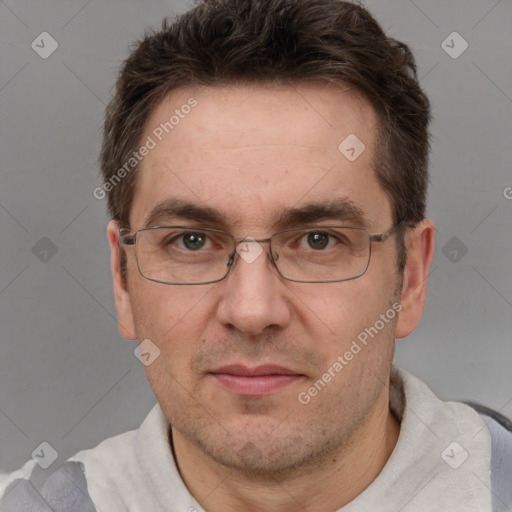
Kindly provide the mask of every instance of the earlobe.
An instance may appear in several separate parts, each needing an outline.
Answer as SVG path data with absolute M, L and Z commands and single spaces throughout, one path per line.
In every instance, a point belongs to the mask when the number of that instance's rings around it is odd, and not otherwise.
M 122 277 L 120 265 L 120 257 L 121 249 L 119 245 L 119 226 L 117 221 L 111 220 L 107 227 L 107 234 L 111 251 L 111 267 L 113 279 L 113 285 L 115 302 L 118 315 L 118 325 L 121 335 L 125 338 L 132 340 L 137 338 L 136 333 L 132 307 L 131 305 L 130 296 Z
M 406 234 L 407 262 L 404 271 L 401 298 L 402 309 L 400 313 L 396 331 L 396 338 L 404 338 L 413 332 L 421 320 L 426 300 L 427 280 L 434 254 L 435 242 L 435 228 L 433 222 L 425 218 Z

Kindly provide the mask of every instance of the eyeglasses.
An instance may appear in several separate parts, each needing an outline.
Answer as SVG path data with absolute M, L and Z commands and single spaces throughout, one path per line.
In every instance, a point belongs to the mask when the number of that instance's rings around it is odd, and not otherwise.
M 146 279 L 160 283 L 178 285 L 209 284 L 223 280 L 233 266 L 237 255 L 249 262 L 253 260 L 256 253 L 262 253 L 262 248 L 258 244 L 269 244 L 269 257 L 282 277 L 288 280 L 303 283 L 325 283 L 351 280 L 362 276 L 369 267 L 372 242 L 383 242 L 402 226 L 402 221 L 386 232 L 372 235 L 362 228 L 341 226 L 323 226 L 287 229 L 276 233 L 269 238 L 256 240 L 252 238 L 236 239 L 229 233 L 215 229 L 189 226 L 160 226 L 144 228 L 129 236 L 126 229 L 120 229 L 119 245 L 135 246 L 135 257 L 140 274 Z

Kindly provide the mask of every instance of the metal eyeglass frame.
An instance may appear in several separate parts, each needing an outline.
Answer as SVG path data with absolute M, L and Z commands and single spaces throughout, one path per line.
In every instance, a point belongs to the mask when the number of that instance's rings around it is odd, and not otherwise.
M 224 231 L 211 228 L 204 228 L 200 226 L 169 226 L 163 225 L 149 227 L 138 230 L 133 235 L 127 235 L 128 229 L 124 228 L 119 228 L 119 246 L 135 246 L 138 232 L 169 228 L 173 228 L 211 232 L 226 235 L 232 239 L 234 247 L 234 251 L 229 255 L 226 272 L 221 278 L 209 281 L 188 283 L 186 282 L 174 282 L 164 281 L 148 277 L 143 274 L 138 262 L 137 251 L 135 255 L 138 269 L 141 276 L 146 279 L 158 283 L 172 285 L 199 285 L 216 283 L 221 281 L 227 277 L 233 265 L 237 252 L 238 245 L 244 242 L 257 243 L 268 243 L 270 248 L 268 256 L 281 277 L 292 282 L 309 283 L 326 283 L 347 281 L 357 279 L 366 273 L 370 263 L 372 242 L 380 243 L 386 241 L 397 231 L 402 227 L 411 225 L 405 221 L 400 221 L 387 231 L 381 233 L 373 234 L 369 233 L 366 229 L 358 227 L 337 225 L 302 227 L 286 229 L 275 233 L 268 238 L 262 239 L 244 238 L 236 239 L 229 233 Z M 272 238 L 283 233 L 295 231 L 328 229 L 330 228 L 345 228 L 363 231 L 368 235 L 369 243 L 369 251 L 367 264 L 364 270 L 355 276 L 347 278 L 330 280 L 300 280 L 289 278 L 282 273 L 277 264 L 278 254 L 274 255 L 271 244 Z

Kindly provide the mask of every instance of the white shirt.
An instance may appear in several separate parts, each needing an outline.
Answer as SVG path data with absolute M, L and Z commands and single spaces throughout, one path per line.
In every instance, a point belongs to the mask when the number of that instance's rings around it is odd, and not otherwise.
M 390 397 L 390 408 L 400 422 L 400 435 L 394 450 L 381 472 L 365 491 L 337 512 L 429 512 L 436 510 L 451 512 L 492 512 L 490 471 L 491 465 L 491 437 L 485 423 L 473 409 L 462 403 L 440 401 L 425 384 L 404 370 L 394 368 L 391 380 Z M 168 432 L 169 425 L 160 407 L 156 404 L 138 429 L 105 440 L 94 449 L 81 451 L 69 460 L 83 462 L 89 493 L 98 510 L 102 512 L 205 512 L 189 493 L 178 472 L 169 443 Z M 0 496 L 13 479 L 27 477 L 35 463 L 30 460 L 23 468 L 0 481 Z

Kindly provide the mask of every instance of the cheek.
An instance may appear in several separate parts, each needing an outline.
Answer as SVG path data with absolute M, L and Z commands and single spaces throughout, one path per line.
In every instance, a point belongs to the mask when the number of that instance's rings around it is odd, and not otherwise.
M 373 324 L 389 307 L 394 297 L 395 282 L 391 280 L 379 283 L 366 276 L 355 280 L 321 285 L 314 288 L 304 288 L 301 292 L 300 311 L 302 311 L 302 322 L 309 325 L 314 329 L 324 331 L 330 339 L 334 340 L 335 344 L 357 334 L 366 327 Z
M 201 299 L 205 292 L 200 295 L 188 291 L 173 290 L 168 286 L 148 282 L 149 286 L 139 289 L 133 300 L 137 335 L 139 342 L 149 339 L 156 348 L 157 357 L 149 364 L 144 366 L 149 385 L 161 403 L 165 404 L 169 411 L 175 410 L 175 405 L 186 399 L 186 390 L 192 391 L 195 379 L 190 369 L 190 363 L 204 337 L 202 324 L 208 316 L 204 309 L 204 303 Z
M 193 326 L 198 320 L 200 312 L 204 314 L 202 310 L 202 303 L 208 291 L 205 287 L 191 287 L 167 285 L 150 281 L 138 276 L 130 289 L 131 299 L 138 330 L 141 334 L 145 334 L 147 330 L 160 338 L 167 334 L 186 325 Z
M 179 367 L 186 367 L 191 358 L 202 342 L 207 324 L 213 314 L 207 300 L 209 290 L 207 286 L 197 287 L 185 287 L 169 286 L 144 280 L 144 283 L 137 283 L 138 287 L 136 292 L 131 294 L 132 306 L 134 313 L 137 336 L 140 341 L 150 339 L 160 350 L 160 362 L 165 364 L 168 371 L 175 373 Z M 147 371 L 151 372 L 152 368 L 146 367 Z

